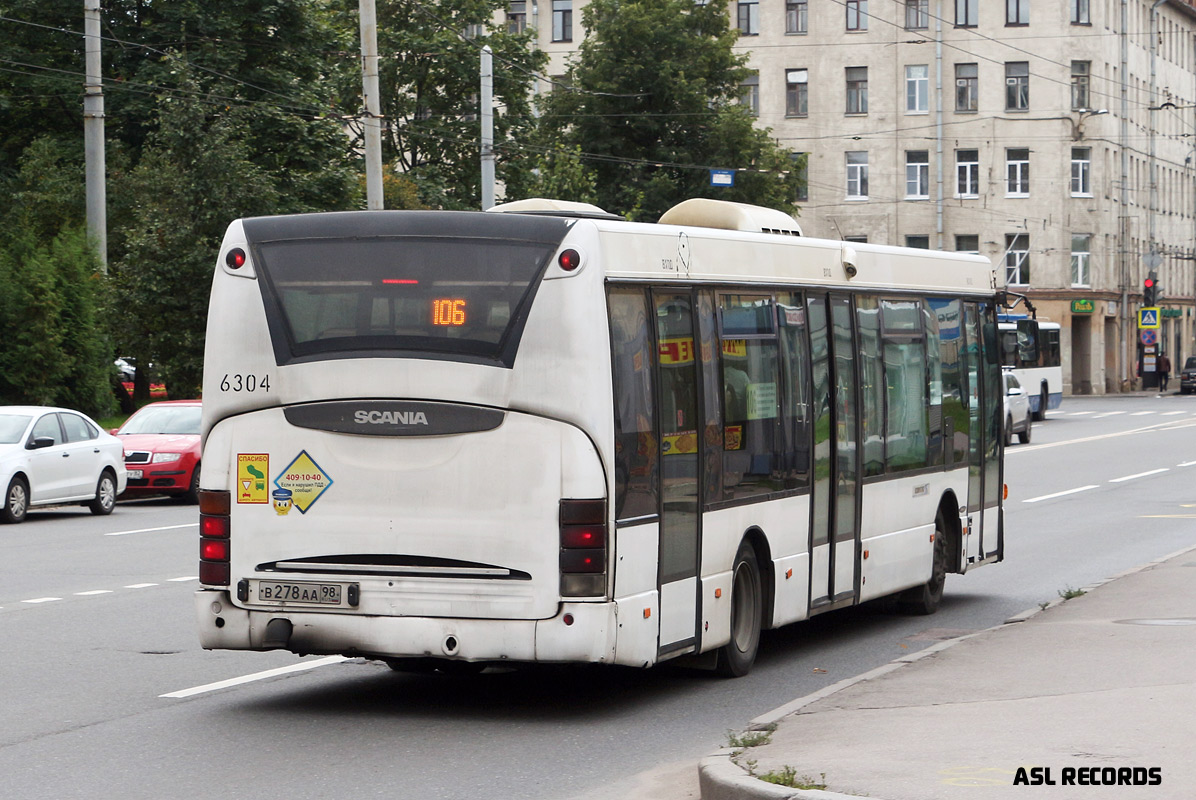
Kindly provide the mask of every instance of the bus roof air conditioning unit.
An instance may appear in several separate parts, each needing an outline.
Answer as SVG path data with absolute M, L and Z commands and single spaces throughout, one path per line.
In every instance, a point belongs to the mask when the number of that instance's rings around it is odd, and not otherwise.
M 794 236 L 802 236 L 802 230 L 793 217 L 779 210 L 734 202 L 701 198 L 694 198 L 682 202 L 665 212 L 658 221 L 659 224 L 692 226 L 731 230 L 769 233 Z
M 597 206 L 588 203 L 565 201 L 547 198 L 529 198 L 527 199 L 498 204 L 488 209 L 487 212 L 508 213 L 602 219 L 623 220 L 623 217 L 606 211 Z

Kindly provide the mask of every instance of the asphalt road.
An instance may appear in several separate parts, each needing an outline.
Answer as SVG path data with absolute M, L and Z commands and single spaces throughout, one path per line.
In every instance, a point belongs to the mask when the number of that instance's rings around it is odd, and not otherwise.
M 0 796 L 18 798 L 395 798 L 681 798 L 693 796 L 697 762 L 760 713 L 952 635 L 988 627 L 1040 602 L 1192 544 L 1196 536 L 1196 398 L 1172 396 L 1072 399 L 1034 428 L 1032 444 L 1014 444 L 1007 453 L 1007 561 L 949 579 L 943 608 L 929 619 L 892 615 L 865 606 L 765 633 L 756 669 L 746 678 L 728 681 L 666 665 L 646 671 L 617 668 L 536 668 L 464 678 L 401 675 L 373 662 L 302 659 L 283 653 L 204 652 L 197 646 L 192 608 L 197 552 L 196 508 L 164 500 L 120 504 L 112 516 L 97 519 L 82 508 L 32 512 L 23 525 L 0 527 L 0 617 L 2 709 L 0 720 Z M 296 664 L 301 671 L 261 674 Z

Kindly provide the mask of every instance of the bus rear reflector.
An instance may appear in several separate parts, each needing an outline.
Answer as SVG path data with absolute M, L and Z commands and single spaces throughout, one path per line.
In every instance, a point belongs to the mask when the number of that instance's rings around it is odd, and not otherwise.
M 562 597 L 591 597 L 606 596 L 607 533 L 606 504 L 605 499 L 563 499 L 559 505 L 561 593 Z

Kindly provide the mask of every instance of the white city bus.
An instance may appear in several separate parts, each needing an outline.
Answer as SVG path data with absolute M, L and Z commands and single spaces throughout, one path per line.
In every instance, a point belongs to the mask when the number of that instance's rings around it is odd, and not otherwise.
M 1047 410 L 1058 409 L 1062 404 L 1063 388 L 1059 323 L 1032 319 L 1023 316 L 1000 314 L 998 318 L 1001 346 L 1001 365 L 1012 372 L 1029 395 L 1030 409 L 1035 420 L 1044 420 Z
M 205 355 L 199 625 L 203 647 L 371 657 L 401 669 L 475 670 L 497 663 L 583 662 L 646 666 L 679 656 L 734 676 L 749 671 L 762 630 L 889 595 L 912 612 L 932 613 L 940 603 L 945 576 L 1002 559 L 1001 389 L 995 310 L 1003 297 L 1000 272 L 982 257 L 804 238 L 782 213 L 714 201 L 687 201 L 654 224 L 629 223 L 590 206 L 524 201 L 487 212 L 410 211 L 331 213 L 237 220 L 226 233 L 214 275 Z

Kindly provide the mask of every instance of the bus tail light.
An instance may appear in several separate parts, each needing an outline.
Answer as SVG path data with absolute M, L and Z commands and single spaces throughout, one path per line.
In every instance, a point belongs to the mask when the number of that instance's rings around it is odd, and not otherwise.
M 565 597 L 586 597 L 603 596 L 606 592 L 607 528 L 605 499 L 589 499 L 585 500 L 565 499 L 560 502 L 560 548 L 561 595 Z
M 201 585 L 228 586 L 231 578 L 230 555 L 231 546 L 230 537 L 231 528 L 230 523 L 231 499 L 230 493 L 226 491 L 201 490 L 199 494 L 200 518 L 200 553 L 199 576 Z

